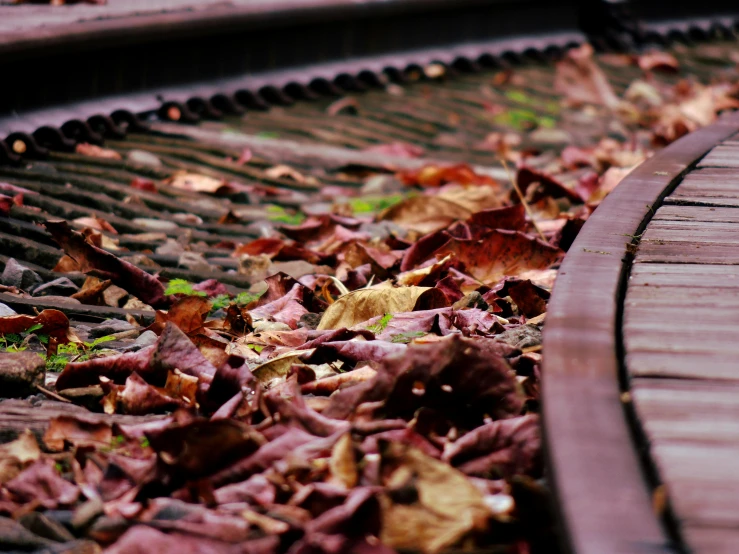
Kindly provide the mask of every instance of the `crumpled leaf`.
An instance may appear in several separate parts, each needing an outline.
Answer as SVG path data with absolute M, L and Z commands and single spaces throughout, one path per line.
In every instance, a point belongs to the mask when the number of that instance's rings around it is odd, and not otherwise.
M 438 196 L 431 195 L 429 196 L 414 196 L 400 202 L 388 208 L 378 215 L 378 220 L 391 221 L 404 228 L 422 233 L 430 233 L 445 228 L 455 221 L 465 219 L 471 215 L 470 210 L 456 203 Z
M 91 446 L 96 447 L 109 445 L 112 438 L 111 424 L 102 421 L 97 416 L 86 414 L 74 415 L 61 415 L 51 419 L 43 438 L 44 443 L 49 450 L 56 451 L 62 451 L 67 443 L 77 446 Z
M 463 164 L 451 166 L 442 166 L 428 165 L 418 170 L 413 170 L 399 173 L 398 176 L 406 185 L 417 185 L 423 187 L 430 187 L 437 188 L 446 183 L 457 183 L 463 185 L 497 185 L 496 181 L 490 177 L 475 173 L 473 169 L 467 165 Z
M 451 239 L 446 245 L 437 251 L 438 255 L 445 255 L 451 252 L 461 261 L 465 264 L 470 275 L 482 283 L 491 284 L 506 276 L 516 276 L 531 270 L 546 269 L 557 261 L 562 254 L 560 250 L 545 243 L 538 239 L 531 238 L 522 233 L 514 231 L 496 230 L 490 232 L 483 238 L 479 240 L 467 240 Z
M 118 395 L 118 399 L 125 413 L 136 415 L 143 415 L 149 413 L 156 413 L 175 410 L 177 408 L 187 406 L 182 400 L 168 396 L 161 391 L 147 383 L 137 373 L 133 373 L 127 378 L 124 389 Z
M 479 425 L 485 417 L 502 418 L 518 415 L 523 404 L 523 397 L 515 382 L 515 376 L 503 354 L 512 351 L 508 346 L 493 339 L 467 339 L 453 334 L 448 337 L 425 344 L 411 344 L 406 347 L 403 356 L 389 357 L 378 369 L 375 377 L 358 385 L 344 389 L 333 395 L 323 414 L 328 417 L 345 418 L 363 402 L 383 401 L 384 417 L 399 417 L 410 420 L 419 408 L 425 407 L 443 411 L 449 419 L 469 428 Z
M 182 171 L 178 171 L 173 174 L 165 183 L 175 188 L 189 191 L 209 193 L 214 194 L 220 192 L 228 188 L 228 184 L 224 179 L 216 178 L 205 175 Z
M 147 383 L 160 386 L 164 385 L 169 371 L 177 369 L 186 374 L 196 377 L 204 384 L 209 384 L 217 370 L 190 340 L 176 325 L 168 322 L 155 345 L 143 348 L 138 351 L 79 362 L 68 363 L 58 378 L 56 384 L 57 390 L 87 386 L 97 384 L 101 375 L 119 384 L 123 384 L 130 374 L 137 372 Z
M 167 312 L 157 311 L 155 323 L 148 328 L 160 334 L 166 323 L 170 322 L 177 326 L 184 333 L 189 336 L 194 335 L 204 330 L 203 325 L 211 307 L 211 303 L 201 297 L 191 295 L 179 299 L 171 306 Z
M 660 71 L 672 73 L 677 72 L 679 68 L 679 62 L 673 55 L 667 52 L 659 51 L 653 51 L 639 54 L 637 61 L 638 67 L 644 71 Z
M 180 471 L 188 478 L 202 476 L 218 470 L 232 462 L 256 451 L 265 440 L 261 436 L 246 425 L 234 420 L 219 419 L 215 420 L 196 419 L 183 424 L 172 425 L 161 431 L 147 434 L 152 448 L 156 451 L 160 459 L 164 464 Z
M 114 160 L 121 160 L 122 158 L 121 154 L 114 150 L 87 143 L 78 143 L 75 147 L 75 152 L 81 155 Z
M 381 496 L 382 514 L 382 528 L 380 538 L 387 546 L 407 550 L 419 550 L 424 553 L 434 554 L 454 545 L 470 534 L 485 531 L 490 515 L 482 494 L 463 474 L 445 464 L 426 455 L 418 450 L 399 443 L 387 443 L 381 451 L 383 483 L 388 490 Z
M 37 325 L 41 325 L 41 328 L 37 329 L 38 334 L 45 334 L 64 344 L 73 341 L 79 341 L 74 333 L 69 326 L 69 321 L 66 315 L 59 310 L 51 309 L 45 309 L 36 316 L 18 315 L 0 317 L 0 335 L 11 334 L 17 334 L 25 332 Z
M 54 468 L 53 460 L 39 459 L 12 480 L 4 484 L 4 488 L 10 493 L 12 499 L 19 503 L 35 502 L 49 509 L 70 505 L 76 501 L 80 492 L 77 486 L 62 478 Z
M 493 421 L 471 431 L 453 443 L 447 444 L 442 457 L 443 460 L 451 463 L 465 473 L 478 476 L 509 477 L 515 474 L 533 474 L 541 468 L 541 435 L 538 414 L 529 414 L 522 417 Z
M 568 50 L 564 58 L 557 63 L 554 84 L 555 91 L 565 95 L 568 100 L 576 104 L 587 103 L 601 105 L 611 109 L 617 108 L 620 102 L 606 76 L 593 59 L 593 49 L 591 45 L 585 43 L 578 47 Z
M 520 167 L 517 173 L 516 179 L 519 189 L 524 196 L 531 202 L 536 202 L 544 197 L 548 197 L 556 199 L 561 198 L 566 198 L 574 203 L 581 203 L 582 199 L 576 191 L 567 187 L 552 176 L 528 167 Z M 536 192 L 529 191 L 529 188 L 534 185 Z
M 57 243 L 61 246 L 65 253 L 79 264 L 79 270 L 86 272 L 94 272 L 99 278 L 110 279 L 117 285 L 133 294 L 145 303 L 154 307 L 160 307 L 166 305 L 163 285 L 158 279 L 129 263 L 87 242 L 82 234 L 70 229 L 67 223 L 63 221 L 46 221 L 44 225 Z
M 426 287 L 409 287 L 365 289 L 352 292 L 341 297 L 325 311 L 317 330 L 348 328 L 379 315 L 413 311 L 417 309 L 431 309 L 448 305 L 446 297 L 437 289 Z
M 14 478 L 31 463 L 37 460 L 41 456 L 41 451 L 34 435 L 28 428 L 16 439 L 6 444 L 0 445 L 0 484 L 6 483 Z

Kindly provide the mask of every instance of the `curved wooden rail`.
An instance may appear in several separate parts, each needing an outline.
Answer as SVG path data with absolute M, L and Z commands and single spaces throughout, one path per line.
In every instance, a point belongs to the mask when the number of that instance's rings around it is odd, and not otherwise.
M 604 202 L 588 221 L 563 262 L 550 302 L 544 337 L 544 359 L 542 401 L 546 450 L 566 549 L 573 553 L 637 554 L 677 551 L 655 513 L 639 450 L 622 397 L 622 347 L 620 326 L 626 276 L 631 263 L 633 244 L 629 238 L 640 234 L 664 198 L 694 164 L 714 146 L 739 130 L 739 115 L 723 116 L 717 123 L 680 139 L 634 170 Z

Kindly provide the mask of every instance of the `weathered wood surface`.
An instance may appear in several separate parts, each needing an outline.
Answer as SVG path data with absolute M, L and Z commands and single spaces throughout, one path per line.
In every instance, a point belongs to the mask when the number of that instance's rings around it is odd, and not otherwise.
M 739 401 L 739 142 L 730 139 L 713 148 L 667 197 L 641 237 L 623 302 L 622 335 L 630 398 L 648 447 L 652 464 L 667 493 L 670 510 L 686 552 L 720 554 L 739 551 Z
M 620 321 L 624 287 L 633 246 L 627 236 L 638 236 L 668 192 L 696 162 L 717 144 L 736 133 L 739 126 L 739 117 L 725 117 L 718 123 L 681 139 L 634 170 L 592 216 L 569 251 L 561 268 L 550 302 L 544 336 L 543 401 L 544 431 L 552 481 L 569 550 L 578 553 L 636 553 L 677 552 L 653 509 L 651 493 L 640 458 L 640 446 L 635 443 L 621 386 Z M 698 274 L 668 273 L 663 274 L 665 283 L 673 281 L 679 286 L 686 279 L 698 279 Z M 639 275 L 643 285 L 663 273 L 653 270 Z M 677 303 L 679 309 L 663 318 L 678 320 L 689 311 Z M 668 301 L 644 299 L 653 302 L 647 314 Z M 730 364 L 727 357 L 721 366 L 728 373 Z M 658 329 L 658 320 L 653 320 L 653 328 Z M 696 365 L 692 364 L 684 367 L 685 372 Z M 654 354 L 647 349 L 639 354 Z M 690 334 L 686 326 L 683 337 Z
M 8 442 L 16 438 L 27 429 L 33 432 L 40 444 L 43 444 L 42 438 L 52 419 L 61 416 L 71 416 L 80 418 L 86 421 L 112 424 L 116 423 L 124 425 L 140 423 L 160 419 L 166 416 L 154 415 L 146 416 L 112 415 L 91 412 L 83 407 L 67 403 L 49 400 L 26 400 L 6 399 L 0 401 L 0 443 Z

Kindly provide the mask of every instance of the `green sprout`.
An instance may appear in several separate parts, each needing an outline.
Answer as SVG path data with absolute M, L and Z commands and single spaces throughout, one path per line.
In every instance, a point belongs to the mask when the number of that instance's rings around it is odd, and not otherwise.
M 378 334 L 385 330 L 389 323 L 392 319 L 394 317 L 393 314 L 386 313 L 378 322 L 374 324 L 367 327 L 367 331 L 368 330 L 376 334 Z

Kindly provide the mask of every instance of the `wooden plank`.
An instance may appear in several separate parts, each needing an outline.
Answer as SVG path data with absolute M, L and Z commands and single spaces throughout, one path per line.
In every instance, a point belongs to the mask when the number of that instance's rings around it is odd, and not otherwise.
M 652 216 L 652 206 L 659 206 L 665 194 L 691 165 L 718 142 L 736 133 L 739 116 L 722 117 L 719 123 L 693 133 L 675 142 L 631 172 L 588 220 L 564 260 L 550 301 L 544 335 L 542 406 L 545 443 L 552 483 L 570 551 L 577 553 L 607 552 L 614 554 L 644 552 L 668 552 L 672 550 L 660 524 L 652 509 L 650 493 L 643 478 L 641 465 L 622 406 L 619 379 L 618 347 L 616 341 L 622 290 L 630 254 L 625 236 L 639 234 L 648 218 Z M 592 251 L 608 253 L 601 255 L 589 255 Z
M 721 305 L 727 302 L 739 302 L 739 286 L 724 286 L 722 282 L 703 277 L 707 281 L 711 281 L 713 286 L 698 288 L 692 288 L 666 285 L 666 286 L 654 285 L 630 286 L 627 293 L 626 304 L 634 304 L 653 301 L 659 303 L 665 300 L 671 300 L 677 303 L 698 303 L 702 305 Z
M 719 335 L 718 333 L 701 335 L 700 340 L 692 338 L 692 330 L 689 334 L 686 329 L 681 333 L 676 333 L 672 330 L 666 330 L 661 333 L 655 332 L 644 332 L 637 329 L 627 328 L 625 333 L 624 342 L 626 349 L 630 354 L 642 351 L 655 352 L 661 352 L 667 355 L 686 353 L 700 353 L 739 356 L 739 343 L 736 332 Z M 739 379 L 739 373 L 735 376 Z
M 682 530 L 683 536 L 694 552 L 698 552 L 708 554 L 736 554 L 739 541 L 739 529 L 714 527 L 710 526 L 694 525 L 688 524 Z
M 723 228 L 718 228 L 705 223 L 706 228 L 700 229 L 697 228 L 685 229 L 678 226 L 649 227 L 643 234 L 640 242 L 640 246 L 646 243 L 677 242 L 692 244 L 718 244 L 731 245 L 739 243 L 739 234 L 736 227 L 731 230 Z
M 650 440 L 664 442 L 721 443 L 739 444 L 739 383 L 733 383 L 693 380 L 636 378 L 632 380 L 630 392 L 633 403 L 646 434 Z
M 641 261 L 637 258 L 629 277 L 629 290 L 644 286 L 651 286 L 688 287 L 692 288 L 705 287 L 716 288 L 716 281 L 720 282 L 722 288 L 732 288 L 739 287 L 739 267 L 726 265 L 676 264 L 653 263 Z
M 652 221 L 667 220 L 688 220 L 714 222 L 739 223 L 739 210 L 733 208 L 719 207 L 692 206 L 672 205 L 664 205 L 658 209 Z
M 111 424 L 116 423 L 124 425 L 159 420 L 167 416 L 159 415 L 136 416 L 128 415 L 110 415 L 102 413 L 94 413 L 80 406 L 61 402 L 46 400 L 31 402 L 24 400 L 6 399 L 0 401 L 0 443 L 12 441 L 28 428 L 36 435 L 39 444 L 43 445 L 42 438 L 51 420 L 56 417 L 67 415 L 93 422 L 101 422 Z
M 726 198 L 718 196 L 704 197 L 693 195 L 694 196 L 672 197 L 665 199 L 665 204 L 690 205 L 712 207 L 739 207 L 739 199 L 733 198 Z
M 734 265 L 739 264 L 739 247 L 725 244 L 697 244 L 686 242 L 647 242 L 640 244 L 637 262 L 652 262 L 694 264 L 715 264 Z
M 658 230 L 671 230 L 689 232 L 707 230 L 722 232 L 727 232 L 734 231 L 736 234 L 737 223 L 733 222 L 713 222 L 693 220 L 652 220 L 649 224 L 647 231 Z
M 735 146 L 730 144 L 731 145 L 719 145 L 709 152 L 697 165 L 698 168 L 712 167 L 735 168 L 739 168 L 739 146 Z
M 731 380 L 736 379 L 737 358 L 736 354 L 693 352 L 685 352 L 669 354 L 659 351 L 627 351 L 625 359 L 629 374 L 633 377 L 666 377 L 694 379 Z
M 739 526 L 739 474 L 736 470 L 736 461 L 739 457 L 739 444 L 708 444 L 661 442 L 654 442 L 651 449 L 652 457 L 667 487 L 671 505 L 675 514 L 683 524 L 707 524 L 715 526 Z

